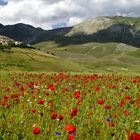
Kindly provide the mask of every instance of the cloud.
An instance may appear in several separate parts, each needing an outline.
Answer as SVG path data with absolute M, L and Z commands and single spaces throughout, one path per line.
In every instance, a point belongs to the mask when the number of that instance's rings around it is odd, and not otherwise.
M 89 18 L 93 18 L 99 16 L 111 16 L 115 15 L 130 16 L 139 16 L 140 10 L 140 0 L 115 0 L 117 1 L 109 0 L 58 0 L 6 0 L 9 2 L 4 6 L 0 6 L 0 23 L 7 24 L 13 24 L 21 22 L 23 23 L 30 24 L 36 27 L 41 27 L 45 29 L 49 29 L 57 27 L 66 26 L 71 26 L 76 24 L 84 20 Z M 0 1 L 4 1 L 5 0 L 0 0 Z

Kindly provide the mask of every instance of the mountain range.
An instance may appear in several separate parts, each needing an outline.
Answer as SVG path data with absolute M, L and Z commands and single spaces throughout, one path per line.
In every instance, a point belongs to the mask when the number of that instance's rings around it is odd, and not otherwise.
M 76 44 L 80 44 L 92 42 L 98 42 L 102 43 L 107 42 L 116 42 L 123 43 L 137 47 L 140 47 L 140 18 L 138 17 L 121 17 L 118 16 L 114 17 L 99 17 L 92 19 L 87 20 L 83 22 L 72 27 L 67 27 L 50 30 L 44 30 L 40 28 L 36 28 L 30 25 L 23 24 L 21 23 L 13 25 L 9 25 L 3 26 L 5 25 L 0 24 L 0 35 L 3 35 L 15 40 L 26 43 L 30 43 L 33 44 L 45 41 L 49 41 L 51 40 L 56 42 L 60 44 L 61 45 Z

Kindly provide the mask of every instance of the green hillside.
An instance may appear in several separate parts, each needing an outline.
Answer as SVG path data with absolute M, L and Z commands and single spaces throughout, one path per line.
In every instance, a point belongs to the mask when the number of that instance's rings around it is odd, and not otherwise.
M 89 43 L 78 45 L 74 45 L 60 46 L 54 42 L 45 42 L 34 45 L 33 46 L 45 52 L 52 53 L 56 56 L 63 58 L 66 60 L 67 60 L 78 63 L 80 66 L 84 67 L 90 71 L 94 70 L 107 71 L 112 71 L 119 72 L 117 71 L 127 72 L 132 71 L 136 72 L 140 72 L 140 57 L 139 52 L 140 54 L 140 49 L 132 46 L 121 43 L 112 43 L 114 42 L 106 43 Z
M 45 53 L 38 50 L 30 49 L 12 48 L 13 49 L 4 52 L 0 51 L 0 70 L 21 71 L 40 71 L 44 72 L 53 71 L 67 70 L 74 71 L 82 71 L 83 69 L 81 66 L 76 63 L 68 61 L 64 61 L 62 58 Z

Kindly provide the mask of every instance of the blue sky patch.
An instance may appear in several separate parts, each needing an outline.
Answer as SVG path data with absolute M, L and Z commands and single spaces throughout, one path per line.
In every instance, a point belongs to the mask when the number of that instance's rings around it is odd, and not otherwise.
M 56 24 L 54 24 L 53 23 L 52 28 L 54 28 L 66 27 L 68 25 L 65 23 L 60 23 Z
M 0 5 L 5 5 L 9 2 L 7 0 L 0 0 Z

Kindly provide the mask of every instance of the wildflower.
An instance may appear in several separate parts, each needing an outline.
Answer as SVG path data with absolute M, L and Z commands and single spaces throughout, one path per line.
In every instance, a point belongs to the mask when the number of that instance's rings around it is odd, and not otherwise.
M 47 92 L 46 90 L 45 95 L 47 95 L 48 97 L 49 93 L 48 90 Z
M 112 120 L 111 117 L 107 117 L 106 120 L 107 121 L 111 121 Z
M 72 134 L 69 134 L 67 138 L 67 140 L 74 140 L 75 138 L 76 137 Z
M 105 109 L 111 109 L 111 105 L 107 105 L 106 104 Z
M 65 128 L 66 130 L 69 134 L 75 132 L 76 131 L 76 127 L 72 124 L 67 124 Z
M 136 83 L 137 81 L 138 80 L 134 79 L 133 78 L 132 83 Z
M 130 89 L 130 87 L 129 86 L 125 86 L 125 89 Z
M 101 105 L 105 102 L 103 99 L 102 99 L 101 99 L 96 102 Z
M 125 99 L 130 100 L 131 98 L 131 96 L 125 96 Z
M 119 103 L 119 107 L 121 107 L 125 105 L 126 103 L 126 101 L 124 99 L 120 101 L 122 102 Z
M 8 96 L 6 95 L 5 95 L 2 97 L 6 100 L 8 100 Z
M 56 131 L 55 134 L 59 136 L 61 136 L 61 132 Z
M 35 113 L 37 111 L 34 109 L 32 109 L 32 113 Z
M 52 112 L 51 115 L 51 119 L 56 119 L 57 118 L 57 114 L 54 112 Z
M 79 91 L 75 91 L 74 94 L 74 96 L 77 100 L 80 96 L 80 92 Z
M 40 128 L 36 127 L 33 129 L 33 134 L 36 135 L 40 134 L 41 131 Z
M 43 105 L 45 101 L 46 100 L 38 100 L 38 104 Z
M 57 116 L 60 121 L 63 120 L 63 116 L 61 114 L 57 114 L 59 115 Z
M 71 113 L 71 117 L 73 117 L 77 115 L 78 110 L 75 106 L 75 109 L 74 107 Z
M 122 114 L 126 116 L 128 115 L 128 111 L 126 110 L 122 110 Z
M 133 133 L 129 131 L 128 134 L 128 139 L 131 140 L 140 140 L 140 133 L 135 132 Z
M 3 99 L 1 102 L 2 107 L 3 106 L 5 106 L 5 101 Z
M 137 103 L 137 107 L 140 108 L 140 102 L 138 105 Z

